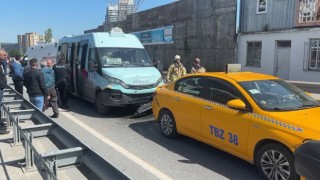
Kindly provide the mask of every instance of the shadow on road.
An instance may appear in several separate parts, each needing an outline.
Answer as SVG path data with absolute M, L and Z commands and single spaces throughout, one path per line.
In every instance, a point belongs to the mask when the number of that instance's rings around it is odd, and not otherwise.
M 181 135 L 176 138 L 172 139 L 165 138 L 161 133 L 158 127 L 154 121 L 149 121 L 145 122 L 141 122 L 132 124 L 129 127 L 136 132 L 146 138 L 162 146 L 170 151 L 180 155 L 186 159 L 178 160 L 180 163 L 197 164 L 213 171 L 229 179 L 242 180 L 257 180 L 261 179 L 255 167 L 249 163 L 245 161 L 227 153 L 195 140 Z
M 101 115 L 95 111 L 94 106 L 94 104 L 89 102 L 82 99 L 73 97 L 69 99 L 69 103 L 70 108 L 66 109 L 68 111 L 73 112 L 90 117 L 103 118 L 116 118 L 130 116 L 134 114 L 138 107 L 133 105 L 131 105 L 124 107 L 112 107 L 109 115 Z

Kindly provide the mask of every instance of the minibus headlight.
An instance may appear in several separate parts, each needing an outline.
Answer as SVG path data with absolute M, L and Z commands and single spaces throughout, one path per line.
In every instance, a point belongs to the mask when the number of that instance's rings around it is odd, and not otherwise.
M 107 81 L 111 84 L 120 85 L 125 88 L 127 88 L 125 89 L 129 88 L 129 86 L 125 84 L 125 83 L 118 79 L 110 77 L 111 76 L 103 75 L 106 80 L 107 78 Z
M 157 87 L 162 81 L 163 83 L 162 77 L 160 77 L 154 85 L 154 87 Z

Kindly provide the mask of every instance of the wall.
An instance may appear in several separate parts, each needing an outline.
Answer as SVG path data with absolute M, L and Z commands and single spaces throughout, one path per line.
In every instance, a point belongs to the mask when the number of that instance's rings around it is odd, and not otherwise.
M 256 13 L 257 9 L 257 0 L 241 0 L 240 9 L 240 29 L 239 27 L 241 33 L 250 32 L 259 32 L 264 31 L 281 30 L 290 29 L 294 28 L 295 16 L 296 9 L 295 8 L 296 0 L 267 0 L 267 13 L 258 14 Z
M 260 72 L 272 75 L 274 75 L 275 71 L 275 60 L 276 40 L 291 40 L 290 70 L 289 75 L 289 80 L 298 81 L 302 81 L 319 82 L 320 78 L 320 71 L 303 71 L 303 64 L 305 52 L 305 43 L 309 41 L 310 38 L 319 38 L 320 29 L 311 29 L 309 30 L 295 30 L 279 32 L 269 33 L 259 33 L 247 35 L 246 34 L 240 35 L 238 47 L 239 51 L 238 58 L 244 70 L 249 71 Z M 247 49 L 247 41 L 262 41 L 261 68 L 253 67 L 246 67 Z
M 206 67 L 208 71 L 223 71 L 226 63 L 234 63 L 236 27 L 236 0 L 181 0 L 176 2 L 127 16 L 127 20 L 119 22 L 104 24 L 104 31 L 110 31 L 112 27 L 120 27 L 127 33 L 159 28 L 171 25 L 174 27 L 173 32 L 174 44 L 150 45 L 145 45 L 145 47 L 152 58 L 162 61 L 165 71 L 173 61 L 174 56 L 178 54 L 182 57 L 182 61 L 189 72 L 192 60 L 196 57 L 198 57 L 202 60 L 202 64 Z

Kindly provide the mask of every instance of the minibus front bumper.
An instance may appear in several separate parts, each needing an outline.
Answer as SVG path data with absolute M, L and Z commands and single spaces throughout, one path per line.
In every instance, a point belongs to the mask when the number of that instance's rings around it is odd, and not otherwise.
M 114 90 L 106 89 L 102 91 L 103 101 L 103 102 L 105 106 L 122 106 L 132 104 L 140 104 L 147 103 L 152 101 L 152 97 L 153 93 L 135 94 L 125 94 L 118 90 Z

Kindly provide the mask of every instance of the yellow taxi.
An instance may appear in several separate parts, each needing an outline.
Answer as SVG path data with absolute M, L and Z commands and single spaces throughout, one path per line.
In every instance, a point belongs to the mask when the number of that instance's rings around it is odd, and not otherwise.
M 291 84 L 273 76 L 258 73 L 248 72 L 235 72 L 231 73 L 227 72 L 216 72 L 186 75 L 174 82 L 160 86 L 155 91 L 152 103 L 152 107 L 153 115 L 158 124 L 163 135 L 170 138 L 178 134 L 182 134 L 208 144 L 239 157 L 256 165 L 261 175 L 268 179 L 298 179 L 299 177 L 295 170 L 293 153 L 298 146 L 309 140 L 320 140 L 320 107 L 318 102 L 300 89 Z

